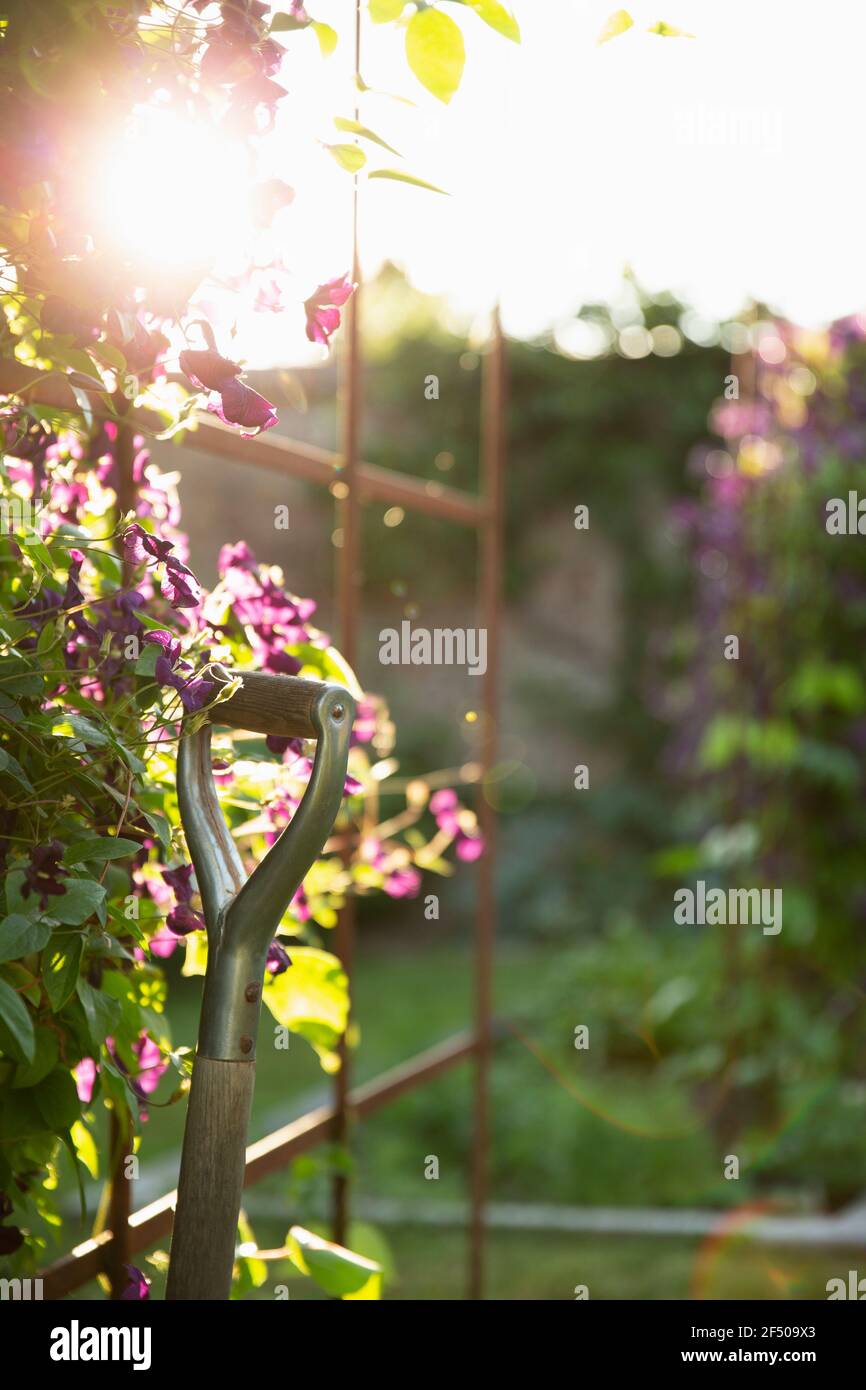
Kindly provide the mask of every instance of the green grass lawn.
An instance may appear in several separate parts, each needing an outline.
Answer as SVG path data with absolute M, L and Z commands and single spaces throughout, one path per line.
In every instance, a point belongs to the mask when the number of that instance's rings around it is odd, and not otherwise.
M 503 942 L 496 963 L 496 1013 L 520 1019 L 523 1035 L 542 1049 L 539 1056 L 511 1036 L 497 1049 L 492 1088 L 493 1125 L 491 1199 L 547 1204 L 728 1207 L 750 1199 L 749 1179 L 725 1184 L 714 1145 L 690 1108 L 687 1093 L 644 1068 L 621 1062 L 594 1072 L 562 1036 L 562 1019 L 547 1003 L 560 969 L 561 951 L 535 944 Z M 491 1232 L 488 1259 L 491 1298 L 573 1298 L 575 1284 L 588 1284 L 592 1298 L 824 1297 L 824 1283 L 845 1264 L 843 1256 L 784 1251 L 775 1254 L 741 1239 L 709 1253 L 696 1240 L 609 1237 L 503 1230 Z M 453 938 L 410 945 L 396 935 L 359 944 L 353 1002 L 361 1037 L 353 1068 L 355 1082 L 367 1080 L 467 1026 L 471 1016 L 472 962 L 468 945 Z M 372 1115 L 356 1128 L 351 1145 L 354 1188 L 361 1197 L 398 1198 L 405 1202 L 465 1199 L 472 1130 L 472 1066 L 465 1063 Z M 464 1233 L 449 1227 L 400 1224 L 382 1229 L 393 1251 L 397 1275 L 386 1296 L 411 1299 L 462 1297 L 465 1277 Z M 257 1086 L 250 1137 L 256 1138 L 330 1093 L 330 1083 L 305 1041 L 293 1037 L 288 1052 L 273 1048 L 273 1021 L 264 1013 L 258 1043 Z M 267 1212 L 253 1221 L 259 1247 L 281 1248 L 290 1224 L 314 1225 L 326 1209 L 334 1156 L 326 1146 L 249 1192 L 250 1209 Z M 185 1106 L 152 1107 L 141 1147 L 142 1174 L 153 1164 L 165 1191 L 175 1183 Z M 174 1041 L 194 1041 L 200 983 L 181 979 L 170 995 Z M 315 1297 L 315 1289 L 289 1266 L 269 1266 L 267 1284 L 249 1296 L 273 1297 L 274 1283 L 286 1283 L 293 1297 Z M 437 1182 L 425 1177 L 431 1155 L 440 1163 Z M 66 1248 L 89 1231 L 69 1225 Z
M 761 1247 L 740 1238 L 714 1248 L 695 1240 L 505 1231 L 491 1231 L 486 1244 L 487 1298 L 494 1300 L 574 1300 L 576 1287 L 585 1285 L 591 1300 L 791 1299 L 826 1300 L 826 1280 L 846 1272 L 850 1263 L 846 1254 L 791 1248 Z M 464 1299 L 466 1284 L 466 1237 L 461 1230 L 403 1225 L 384 1229 L 396 1275 L 383 1294 L 386 1299 L 427 1301 Z M 267 1263 L 265 1283 L 244 1293 L 244 1298 L 275 1300 L 288 1292 L 289 1300 L 321 1299 L 326 1296 L 285 1260 Z M 262 1248 L 278 1248 L 284 1233 L 264 1223 L 258 1233 Z M 153 1282 L 151 1298 L 163 1298 L 164 1278 L 145 1261 L 140 1261 Z M 101 1297 L 95 1283 L 80 1291 L 78 1298 Z

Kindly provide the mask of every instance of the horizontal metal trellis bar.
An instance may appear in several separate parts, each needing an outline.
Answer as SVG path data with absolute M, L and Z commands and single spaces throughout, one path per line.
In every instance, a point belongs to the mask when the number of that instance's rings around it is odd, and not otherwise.
M 350 1092 L 348 1110 L 358 1117 L 372 1112 L 436 1077 L 475 1053 L 478 1041 L 472 1033 L 462 1032 L 400 1064 Z M 311 1111 L 249 1146 L 246 1151 L 245 1186 L 249 1186 L 284 1167 L 293 1158 L 331 1137 L 335 1111 L 332 1106 L 324 1106 Z M 105 1231 L 76 1247 L 42 1272 L 44 1299 L 58 1299 L 96 1278 L 104 1270 L 114 1242 L 113 1232 Z M 176 1191 L 172 1191 L 129 1216 L 127 1251 L 132 1255 L 168 1234 L 172 1228 Z M 504 1035 L 504 1027 L 496 1026 L 496 1037 Z
M 329 487 L 340 479 L 341 455 L 318 447 L 269 433 L 251 437 L 240 437 L 236 431 L 213 417 L 199 414 L 196 418 L 197 429 L 183 432 L 182 441 L 186 447 Z M 485 503 L 468 493 L 431 481 L 426 482 L 395 470 L 361 462 L 356 467 L 361 501 L 380 501 L 448 519 L 461 524 L 477 526 L 488 517 Z

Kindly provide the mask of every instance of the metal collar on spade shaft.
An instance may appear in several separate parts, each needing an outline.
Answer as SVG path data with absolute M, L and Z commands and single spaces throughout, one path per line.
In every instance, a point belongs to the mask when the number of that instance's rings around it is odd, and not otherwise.
M 219 806 L 211 770 L 211 723 L 181 739 L 178 761 L 178 796 L 181 816 L 203 904 L 208 940 L 208 957 L 197 1054 L 217 1060 L 253 1061 L 267 953 L 282 917 L 330 833 L 342 799 L 355 704 L 352 695 L 340 686 L 263 673 L 243 673 L 244 688 L 210 712 L 213 723 L 284 736 L 316 739 L 316 753 L 310 781 L 292 821 L 247 879 L 240 858 Z M 230 676 L 216 667 L 217 679 Z

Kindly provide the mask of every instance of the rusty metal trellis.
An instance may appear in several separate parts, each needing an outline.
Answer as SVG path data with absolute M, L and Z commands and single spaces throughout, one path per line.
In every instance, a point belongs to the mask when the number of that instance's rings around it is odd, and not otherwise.
M 356 325 L 354 353 L 348 352 L 343 401 L 345 454 L 335 454 L 273 435 L 244 440 L 210 417 L 200 420 L 198 430 L 183 437 L 187 447 L 328 487 L 338 479 L 349 487 L 339 504 L 342 528 L 339 597 L 343 650 L 354 661 L 359 609 L 357 578 L 360 546 L 360 507 L 371 499 L 445 519 L 476 531 L 480 542 L 478 598 L 480 620 L 488 634 L 488 662 L 482 690 L 480 822 L 489 848 L 478 864 L 478 901 L 475 921 L 474 1020 L 472 1031 L 449 1039 L 357 1089 L 351 1089 L 345 1049 L 332 1105 L 307 1114 L 247 1148 L 245 1186 L 287 1165 L 296 1155 L 335 1136 L 345 1141 L 352 1118 L 360 1118 L 470 1058 L 475 1064 L 469 1239 L 469 1297 L 480 1298 L 483 1292 L 484 1209 L 486 1204 L 489 1139 L 489 1073 L 491 1048 L 501 1033 L 492 1015 L 492 978 L 495 925 L 495 815 L 483 791 L 495 760 L 500 632 L 505 434 L 505 344 L 497 315 L 483 363 L 481 434 L 481 488 L 479 497 L 364 463 L 358 456 L 360 413 L 360 365 Z M 116 1297 L 123 1266 L 133 1255 L 170 1232 L 176 1194 L 171 1192 L 130 1216 L 128 1209 L 129 1182 L 122 1176 L 122 1153 L 109 1200 L 109 1227 L 43 1271 L 45 1298 L 60 1298 L 104 1272 L 110 1275 Z M 348 1187 L 335 1183 L 332 1222 L 336 1233 L 344 1234 L 348 1216 Z M 340 955 L 350 973 L 354 941 L 353 920 L 347 913 L 341 921 Z
M 286 1166 L 294 1156 L 330 1138 L 346 1145 L 352 1122 L 469 1058 L 475 1061 L 470 1189 L 468 1297 L 484 1296 L 484 1218 L 488 1184 L 489 1120 L 489 1075 L 492 1046 L 501 1033 L 492 1015 L 493 950 L 495 930 L 495 814 L 484 792 L 496 758 L 497 738 L 505 443 L 506 353 L 498 313 L 494 313 L 490 343 L 483 359 L 479 496 L 368 464 L 360 459 L 361 402 L 360 281 L 358 245 L 359 193 L 355 176 L 352 200 L 352 279 L 359 287 L 346 308 L 341 453 L 334 453 L 271 434 L 245 440 L 211 416 L 199 418 L 197 431 L 183 434 L 184 445 L 243 464 L 330 488 L 339 479 L 338 524 L 342 534 L 337 567 L 337 607 L 341 649 L 353 669 L 357 663 L 362 504 L 375 501 L 442 518 L 473 529 L 479 541 L 478 606 L 481 626 L 487 630 L 487 665 L 482 688 L 479 819 L 487 848 L 478 865 L 478 897 L 475 921 L 474 1018 L 472 1031 L 451 1038 L 354 1091 L 351 1087 L 349 1050 L 343 1037 L 332 1106 L 312 1111 L 246 1149 L 245 1187 Z M 58 1299 L 104 1272 L 109 1276 L 113 1297 L 120 1297 L 124 1267 L 134 1254 L 170 1232 L 176 1195 L 174 1191 L 130 1215 L 129 1185 L 122 1172 L 124 1146 L 115 1124 L 111 1140 L 120 1150 L 107 1197 L 108 1228 L 44 1270 L 44 1297 Z M 351 900 L 339 915 L 336 950 L 351 981 L 354 951 L 355 908 Z M 337 1176 L 332 1187 L 332 1227 L 335 1240 L 345 1242 L 349 1219 L 349 1185 L 346 1176 Z M 122 469 L 120 509 L 130 509 L 131 468 Z M 360 79 L 360 4 L 355 0 L 355 74 Z

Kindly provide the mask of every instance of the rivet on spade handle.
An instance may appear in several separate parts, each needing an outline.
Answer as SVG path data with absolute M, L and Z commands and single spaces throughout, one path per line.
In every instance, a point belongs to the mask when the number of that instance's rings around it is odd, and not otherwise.
M 213 723 L 268 734 L 317 740 L 311 780 L 290 824 L 248 878 L 219 806 L 211 768 L 211 722 L 181 739 L 178 761 L 178 794 L 180 813 L 203 905 L 208 941 L 208 957 L 196 1058 L 189 1097 L 166 1297 L 170 1299 L 227 1299 L 229 1295 L 255 1071 L 255 1043 L 268 950 L 281 919 L 331 831 L 342 798 L 355 705 L 351 694 L 341 686 L 256 672 L 242 673 L 243 687 L 211 711 Z M 216 666 L 213 675 L 228 682 L 230 674 Z

